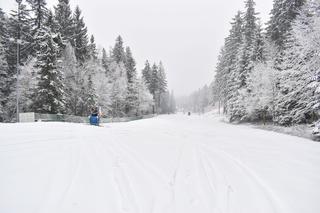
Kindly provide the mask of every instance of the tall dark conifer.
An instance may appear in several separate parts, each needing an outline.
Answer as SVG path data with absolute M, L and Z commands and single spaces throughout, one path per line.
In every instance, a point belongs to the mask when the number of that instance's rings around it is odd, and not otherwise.
M 267 32 L 268 36 L 277 46 L 280 50 L 284 47 L 284 42 L 286 38 L 286 36 L 290 30 L 292 22 L 299 13 L 301 7 L 305 4 L 306 0 L 274 0 L 273 7 L 271 11 L 271 17 L 269 22 L 268 23 Z
M 123 44 L 123 40 L 121 36 L 119 35 L 116 40 L 115 46 L 114 47 L 112 51 L 112 56 L 114 60 L 118 63 L 123 62 L 121 63 L 125 63 L 125 53 Z
M 57 23 L 58 28 L 58 32 L 60 33 L 62 38 L 65 42 L 69 42 L 73 45 L 74 45 L 73 38 L 74 31 L 73 26 L 74 28 L 72 16 L 72 11 L 70 8 L 69 0 L 58 0 L 58 2 L 57 6 L 54 7 L 55 13 L 54 15 Z
M 77 60 L 80 65 L 83 65 L 88 58 L 89 55 L 88 50 L 88 43 L 87 28 L 85 25 L 81 12 L 80 8 L 77 6 L 74 13 L 73 17 L 74 27 L 74 35 L 73 35 L 75 50 L 75 55 Z
M 58 67 L 58 62 L 59 48 L 58 44 L 54 40 L 54 36 L 50 29 L 51 27 L 46 25 L 41 27 L 38 34 L 36 39 L 40 41 L 40 47 L 37 53 L 37 62 L 35 66 L 39 71 L 38 75 L 39 75 L 38 83 L 35 94 L 34 109 L 36 112 L 45 113 L 51 113 L 55 114 L 64 112 L 65 108 L 65 95 L 63 81 L 63 75 Z
M 142 71 L 142 78 L 145 83 L 150 91 L 151 76 L 152 72 L 150 64 L 148 60 L 145 63 L 145 65 Z
M 35 28 L 38 29 L 44 24 L 47 18 L 48 14 L 48 10 L 46 4 L 47 6 L 46 0 L 27 0 L 31 8 L 31 10 L 33 14 L 32 20 L 33 20 Z

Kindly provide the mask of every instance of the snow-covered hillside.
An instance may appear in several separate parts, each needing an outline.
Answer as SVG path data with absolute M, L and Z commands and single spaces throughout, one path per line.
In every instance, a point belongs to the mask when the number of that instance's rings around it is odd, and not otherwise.
M 100 212 L 115 213 L 119 212 L 138 213 L 272 213 L 320 213 L 320 144 L 301 138 L 240 126 L 229 125 L 219 121 L 219 117 L 172 115 L 126 123 L 116 123 L 108 124 L 103 127 L 94 127 L 82 124 L 56 123 L 0 124 L 0 212 L 9 213 L 45 213 L 49 212 L 56 213 L 89 213 Z

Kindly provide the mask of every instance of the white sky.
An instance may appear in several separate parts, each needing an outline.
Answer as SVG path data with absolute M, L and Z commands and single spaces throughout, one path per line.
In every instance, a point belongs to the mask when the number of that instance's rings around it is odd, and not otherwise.
M 131 47 L 134 57 L 137 62 L 137 67 L 140 73 L 146 59 L 152 62 L 162 60 L 166 70 L 170 90 L 174 90 L 176 96 L 186 95 L 212 81 L 214 74 L 214 70 L 219 52 L 225 38 L 228 34 L 230 27 L 229 23 L 238 10 L 243 10 L 244 6 L 244 0 L 106 0 L 102 1 L 94 0 L 69 0 L 73 10 L 76 5 L 81 7 L 89 33 L 95 36 L 97 45 L 105 47 L 108 50 L 114 43 L 116 38 L 119 34 L 123 37 L 125 44 Z M 256 9 L 260 14 L 263 23 L 267 22 L 272 5 L 272 0 L 256 0 Z M 11 9 L 15 9 L 16 5 L 15 0 L 0 0 L 0 7 L 7 12 Z M 47 0 L 50 6 L 56 4 L 58 0 Z

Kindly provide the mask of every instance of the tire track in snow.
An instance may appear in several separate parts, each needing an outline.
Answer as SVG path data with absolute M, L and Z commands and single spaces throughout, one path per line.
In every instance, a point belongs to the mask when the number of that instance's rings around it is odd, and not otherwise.
M 260 196 L 255 193 L 254 198 L 260 197 L 260 199 L 264 198 L 264 201 L 258 200 L 265 203 L 263 204 L 269 203 L 269 205 L 265 205 L 269 210 L 264 209 L 263 213 L 264 212 L 272 213 L 281 213 L 285 212 L 283 208 L 280 204 L 279 200 L 277 197 L 265 183 L 255 174 L 253 170 L 252 170 L 240 161 L 229 154 L 220 149 L 214 150 L 206 145 L 201 143 L 202 148 L 201 149 L 204 154 L 203 157 L 207 158 L 210 163 L 210 158 L 213 161 L 218 159 L 220 163 L 220 167 L 222 166 L 222 162 L 231 163 L 233 168 L 227 168 L 224 170 L 219 167 L 220 172 L 225 174 L 225 176 L 229 176 L 233 173 L 238 175 L 238 179 L 242 178 L 244 180 L 250 180 L 251 189 L 260 191 Z M 230 202 L 229 204 L 231 198 L 228 192 L 228 199 L 227 212 L 230 212 Z M 240 192 L 239 196 L 246 196 Z M 237 192 L 237 188 L 234 188 L 234 192 Z M 232 184 L 230 181 L 230 185 L 232 188 Z M 228 174 L 228 171 L 232 173 Z
M 125 165 L 120 156 L 115 150 L 115 149 L 110 147 L 111 152 L 115 155 L 115 159 L 113 167 L 113 175 L 114 181 L 116 184 L 120 195 L 122 199 L 121 200 L 121 206 L 123 211 L 126 212 L 130 212 L 139 213 L 139 210 L 134 192 L 132 188 L 132 183 L 131 185 L 130 179 L 123 168 Z
M 83 152 L 82 145 L 81 143 L 80 143 L 77 149 L 79 150 L 75 151 L 74 150 L 76 147 L 72 145 L 70 148 L 71 149 L 70 154 L 70 164 L 72 165 L 71 168 L 71 175 L 68 182 L 67 186 L 63 192 L 61 198 L 59 202 L 60 206 L 63 206 L 63 204 L 66 198 L 70 192 L 72 187 L 73 187 L 75 180 L 78 177 L 80 168 L 81 157 Z
M 226 177 L 225 178 L 224 174 L 217 170 L 213 164 L 205 157 L 203 152 L 202 151 L 199 147 L 197 144 L 196 148 L 198 165 L 197 169 L 199 174 L 203 174 L 205 181 L 206 182 L 202 182 L 202 187 L 206 189 L 208 185 L 209 191 L 208 189 L 210 196 L 208 202 L 208 204 L 214 213 L 215 212 L 219 213 L 224 212 L 226 212 L 222 210 L 223 206 L 221 208 L 219 205 L 219 199 L 227 199 L 226 196 L 225 191 L 223 188 L 221 191 L 221 187 L 226 188 L 224 187 L 229 185 L 229 184 Z M 219 182 L 224 184 L 219 184 Z
M 129 161 L 135 162 L 135 165 L 139 165 L 140 169 L 144 171 L 146 173 L 153 178 L 158 180 L 158 181 L 163 183 L 165 185 L 168 183 L 169 177 L 165 176 L 164 173 L 159 170 L 156 169 L 155 166 L 148 163 L 147 160 L 143 160 L 138 157 L 138 154 L 137 154 L 127 146 L 123 144 L 122 145 L 119 141 L 115 141 L 115 143 L 113 143 L 113 146 L 121 152 L 124 153 L 122 154 L 131 160 Z
M 144 180 L 144 184 L 149 186 L 148 188 L 150 195 L 147 199 L 150 199 L 150 204 L 147 212 L 168 212 L 171 207 L 172 203 L 172 199 L 167 196 L 172 197 L 172 188 L 170 184 L 170 178 L 164 175 L 161 171 L 156 169 L 155 167 L 138 157 L 138 154 L 125 145 L 116 140 L 112 146 L 113 152 L 118 155 L 118 159 L 116 165 L 120 163 L 120 167 L 125 174 L 127 180 L 131 180 L 129 177 L 133 178 L 137 178 L 137 175 Z M 127 173 L 124 169 L 124 165 L 131 166 L 126 169 Z M 146 200 L 143 200 L 143 203 L 139 203 L 146 205 Z M 138 199 L 135 199 L 137 204 L 138 206 Z M 134 169 L 135 174 L 131 173 Z M 139 192 L 139 189 L 134 190 Z M 142 206 L 139 210 L 142 211 Z M 138 186 L 136 183 L 134 186 Z M 141 171 L 137 173 L 137 171 Z

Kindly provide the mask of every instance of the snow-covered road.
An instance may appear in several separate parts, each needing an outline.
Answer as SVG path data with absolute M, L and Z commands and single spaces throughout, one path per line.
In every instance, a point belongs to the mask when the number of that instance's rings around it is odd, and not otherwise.
M 219 117 L 201 116 L 168 115 L 134 122 L 107 124 L 101 128 L 80 124 L 58 123 L 0 124 L 0 212 L 7 213 L 89 213 L 122 213 L 275 213 L 320 213 L 320 143 L 282 134 L 255 129 L 245 126 L 230 125 L 219 121 Z

